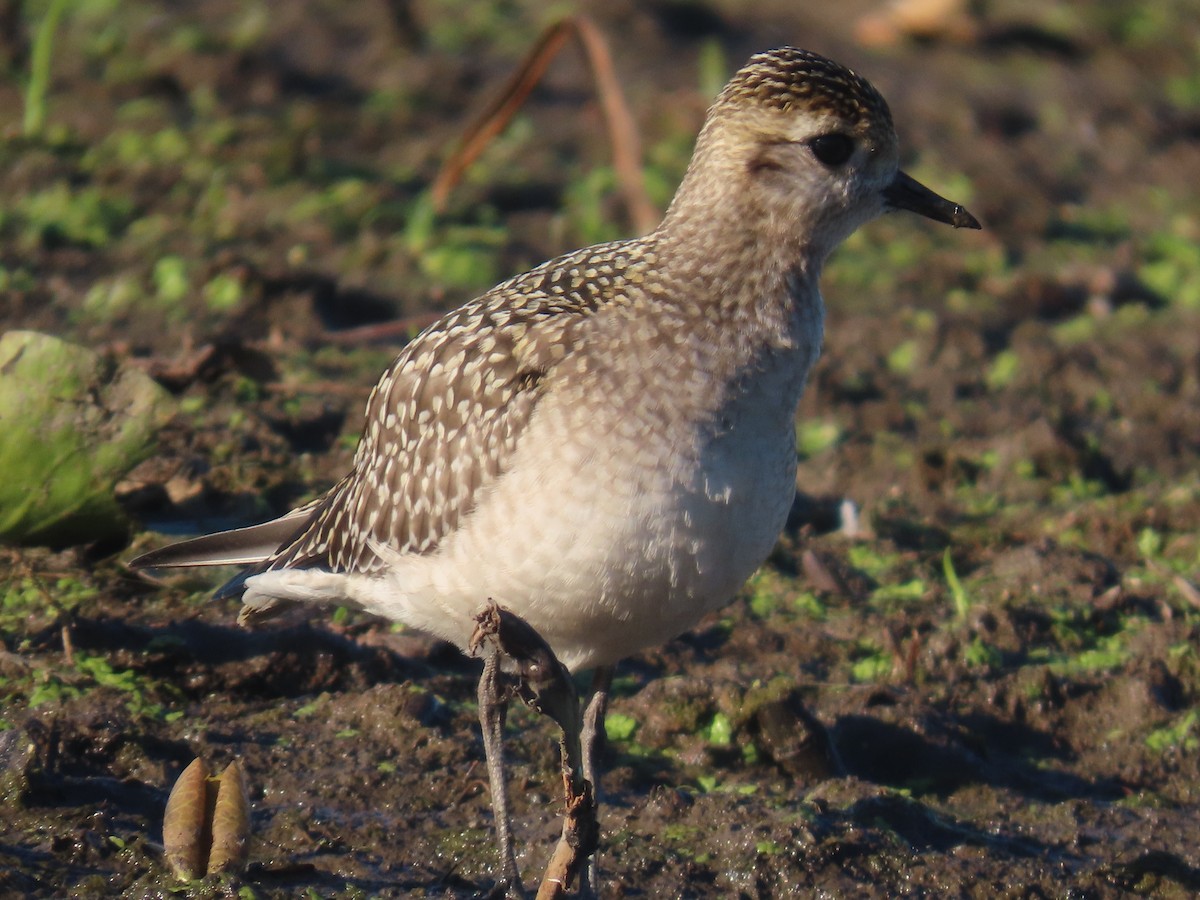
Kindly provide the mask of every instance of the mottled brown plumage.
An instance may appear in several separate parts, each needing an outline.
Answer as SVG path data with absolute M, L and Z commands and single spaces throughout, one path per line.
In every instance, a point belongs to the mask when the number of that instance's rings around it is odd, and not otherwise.
M 274 522 L 149 553 L 134 565 L 254 564 L 224 591 L 242 596 L 248 616 L 293 601 L 350 603 L 469 648 L 478 613 L 493 600 L 531 625 L 569 668 L 602 667 L 586 720 L 594 738 L 613 662 L 641 648 L 671 638 L 729 599 L 769 552 L 787 515 L 795 487 L 794 415 L 809 369 L 819 354 L 825 314 L 817 283 L 827 254 L 855 228 L 888 209 L 904 208 L 956 226 L 979 227 L 970 214 L 898 172 L 896 139 L 886 103 L 870 84 L 846 68 L 807 51 L 784 48 L 754 56 L 719 95 L 705 120 L 691 164 L 661 226 L 645 237 L 582 249 L 517 276 L 449 314 L 410 343 L 382 376 L 367 405 L 366 429 L 351 472 L 321 499 Z M 481 685 L 481 711 L 506 878 L 517 883 L 504 798 L 491 664 Z M 593 748 L 586 740 L 583 767 L 591 778 Z
M 743 108 L 751 105 L 766 109 L 774 109 L 786 114 L 799 107 L 807 113 L 829 112 L 847 124 L 866 124 L 882 136 L 890 132 L 892 121 L 887 102 L 870 83 L 847 68 L 811 52 L 795 48 L 780 49 L 756 55 L 724 88 L 715 105 L 718 110 L 724 107 Z

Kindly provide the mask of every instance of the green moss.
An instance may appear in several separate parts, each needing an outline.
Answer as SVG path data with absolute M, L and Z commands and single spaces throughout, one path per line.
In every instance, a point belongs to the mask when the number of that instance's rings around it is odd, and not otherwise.
M 408 207 L 401 245 L 415 260 L 422 273 L 431 280 L 444 286 L 477 288 L 490 285 L 499 280 L 498 255 L 507 238 L 503 228 L 489 224 L 467 225 L 443 222 L 436 217 L 427 196 L 422 195 Z
M 6 475 L 0 482 L 0 537 L 25 543 L 64 543 L 108 537 L 124 529 L 124 517 L 112 494 L 117 480 L 153 450 L 156 432 L 173 413 L 174 405 L 164 390 L 140 372 L 116 367 L 89 351 L 45 335 L 14 330 L 0 337 L 0 420 L 6 423 L 5 441 L 0 446 L 0 468 Z
M 35 276 L 27 269 L 19 266 L 14 268 L 0 264 L 0 293 L 7 293 L 28 292 L 34 289 L 37 283 Z M 0 229 L 3 225 L 3 210 L 0 210 Z
M 901 558 L 899 554 L 882 551 L 877 544 L 865 542 L 852 545 L 847 552 L 848 559 L 854 567 L 861 570 L 874 579 L 878 580 L 887 578 L 900 564 Z
M 588 245 L 615 240 L 625 235 L 625 228 L 615 214 L 619 209 L 611 202 L 617 190 L 616 176 L 611 166 L 597 166 L 572 179 L 566 187 L 564 203 L 571 232 L 580 244 Z
M 152 278 L 158 301 L 167 306 L 173 306 L 180 303 L 189 295 L 191 288 L 187 262 L 179 256 L 171 255 L 157 259 L 153 269 Z
M 1192 708 L 1183 714 L 1170 726 L 1152 731 L 1145 739 L 1146 746 L 1155 752 L 1162 753 L 1176 749 L 1190 753 L 1196 752 L 1200 747 L 1200 712 Z
M 851 676 L 854 681 L 862 683 L 869 683 L 882 681 L 889 678 L 894 668 L 894 660 L 891 654 L 872 642 L 860 642 L 855 654 L 857 658 L 853 663 L 851 669 Z
M 175 721 L 183 716 L 183 710 L 170 711 L 164 703 L 177 699 L 178 690 L 134 670 L 115 667 L 107 657 L 77 652 L 67 664 L 42 668 L 24 678 L 12 679 L 0 685 L 0 699 L 32 709 L 62 703 L 84 696 L 96 689 L 113 690 L 125 695 L 127 709 L 133 716 Z M 26 584 L 16 590 L 7 590 L 0 601 L 0 618 L 7 620 L 20 606 L 46 603 L 43 609 L 34 611 L 33 615 L 44 615 L 51 611 L 71 608 L 95 593 L 91 588 L 60 580 L 61 591 L 44 591 L 39 585 L 32 593 Z M 21 626 L 28 629 L 28 618 Z
M 1030 661 L 1047 663 L 1051 672 L 1061 675 L 1077 675 L 1113 671 L 1121 668 L 1133 657 L 1132 640 L 1145 625 L 1145 619 L 1131 616 L 1122 622 L 1119 630 L 1109 633 L 1101 633 L 1095 620 L 1082 609 L 1059 607 L 1051 610 L 1054 645 L 1032 648 L 1028 655 Z
M 50 186 L 22 197 L 13 205 L 14 213 L 24 222 L 24 239 L 27 245 L 65 243 L 98 248 L 107 246 L 129 221 L 133 208 L 131 201 L 125 196 L 110 196 L 97 187 L 74 187 L 65 181 L 58 181 Z
M 75 579 L 66 577 L 58 579 L 52 584 L 30 577 L 25 577 L 0 586 L 0 631 L 7 636 L 26 634 L 48 625 L 63 615 L 70 613 L 97 594 L 96 588 Z
M 800 591 L 793 599 L 793 607 L 796 611 L 809 618 L 819 621 L 823 621 L 828 613 L 825 606 L 812 591 Z
M 893 375 L 910 375 L 917 367 L 919 359 L 919 348 L 916 340 L 908 340 L 900 343 L 889 352 L 886 361 L 887 368 Z
M 796 427 L 797 448 L 801 458 L 808 459 L 836 446 L 842 438 L 843 433 L 841 428 L 836 421 L 826 419 L 810 418 L 798 419 Z
M 700 827 L 679 823 L 669 823 L 663 829 L 661 833 L 663 839 L 668 842 L 675 843 L 690 843 L 702 835 Z
M 757 571 L 749 580 L 743 591 L 748 593 L 748 603 L 752 616 L 763 621 L 793 608 L 794 595 L 796 587 L 795 580 L 787 577 L 767 565 Z
M 973 668 L 997 668 L 1002 664 L 1003 658 L 1000 652 L 977 635 L 964 649 L 963 654 L 964 663 Z
M 1188 217 L 1178 217 L 1170 230 L 1158 232 L 1148 239 L 1143 251 L 1144 261 L 1137 269 L 1138 278 L 1169 303 L 1176 303 L 1188 309 L 1200 309 L 1200 227 L 1195 220 Z
M 717 712 L 709 723 L 702 730 L 702 735 L 705 741 L 711 746 L 726 747 L 732 743 L 734 728 L 731 719 L 722 712 Z
M 612 742 L 628 742 L 632 740 L 641 725 L 635 717 L 617 712 L 609 712 L 605 718 L 605 731 L 607 739 Z
M 1010 350 L 1004 350 L 996 355 L 985 377 L 985 381 L 990 389 L 997 391 L 1009 387 L 1016 379 L 1022 368 L 1020 357 L 1014 352 Z
M 241 303 L 244 292 L 241 280 L 233 274 L 221 273 L 215 276 L 205 284 L 202 292 L 207 306 L 215 312 L 222 313 L 231 311 Z

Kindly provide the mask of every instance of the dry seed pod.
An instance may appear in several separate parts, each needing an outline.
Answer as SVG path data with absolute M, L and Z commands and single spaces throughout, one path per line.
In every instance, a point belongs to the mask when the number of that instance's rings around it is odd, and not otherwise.
M 208 769 L 202 759 L 196 758 L 182 773 L 170 793 L 164 814 L 163 829 L 163 841 L 166 859 L 171 869 L 179 878 L 189 880 L 204 876 L 209 852 L 210 834 L 207 828 L 209 801 Z
M 221 775 L 211 821 L 212 842 L 207 867 L 207 874 L 211 875 L 228 871 L 239 872 L 246 860 L 249 842 L 249 805 L 244 777 L 238 763 L 233 760 Z

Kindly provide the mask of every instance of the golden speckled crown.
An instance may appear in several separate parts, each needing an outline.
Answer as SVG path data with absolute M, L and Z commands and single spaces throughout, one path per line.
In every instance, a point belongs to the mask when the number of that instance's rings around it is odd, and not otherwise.
M 783 47 L 754 55 L 734 76 L 719 97 L 717 105 L 754 106 L 786 112 L 799 108 L 813 112 L 829 111 L 850 124 L 891 131 L 892 119 L 886 101 L 870 83 L 846 67 L 812 52 L 790 47 Z

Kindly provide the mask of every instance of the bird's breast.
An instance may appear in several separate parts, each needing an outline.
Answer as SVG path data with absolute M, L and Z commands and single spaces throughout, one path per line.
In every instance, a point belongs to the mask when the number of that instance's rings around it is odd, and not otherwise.
M 411 559 L 391 576 L 397 590 L 384 613 L 465 645 L 473 628 L 473 616 L 490 599 L 520 615 L 548 641 L 565 664 L 574 669 L 609 663 L 687 631 L 707 612 L 727 603 L 772 549 L 793 500 L 795 471 L 794 413 L 815 348 L 799 353 L 770 353 L 732 375 L 681 364 L 643 359 L 632 376 L 594 366 L 568 380 L 569 387 L 548 388 L 507 466 L 456 531 L 434 555 Z

